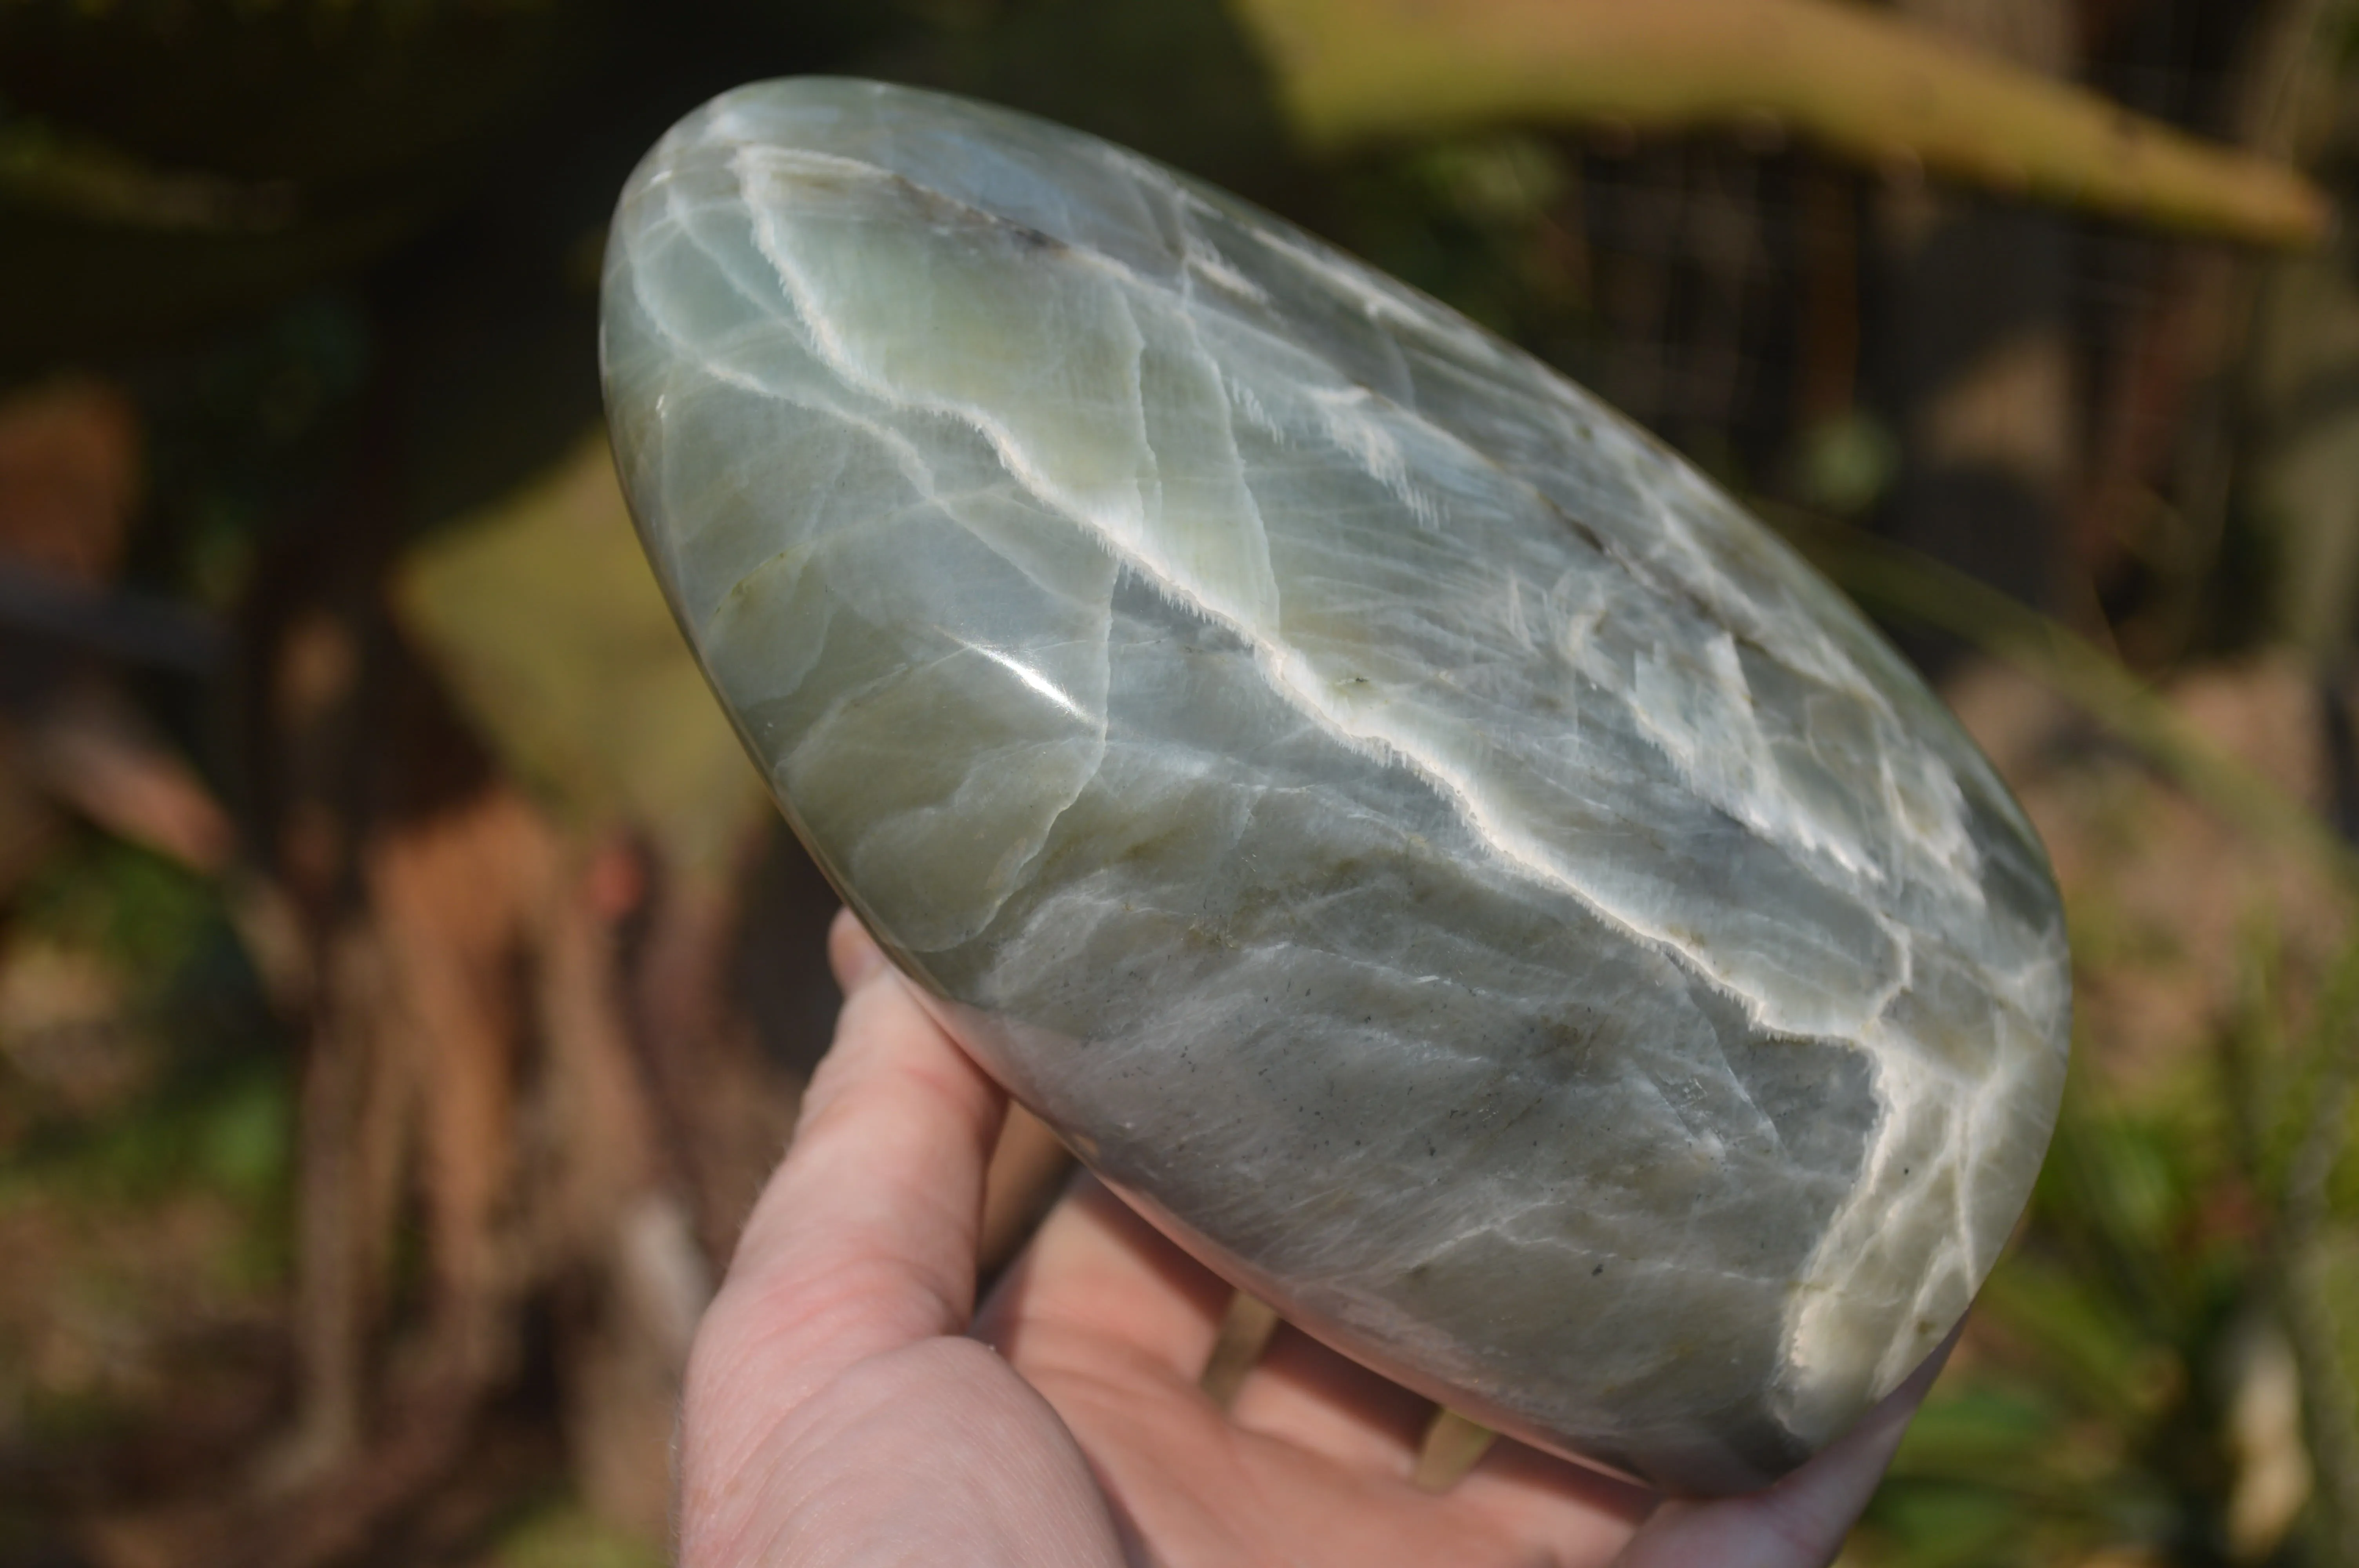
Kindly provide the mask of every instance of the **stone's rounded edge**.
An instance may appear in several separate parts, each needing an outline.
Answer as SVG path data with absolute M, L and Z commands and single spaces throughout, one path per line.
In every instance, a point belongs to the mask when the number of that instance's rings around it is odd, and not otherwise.
M 650 152 L 632 178 L 615 219 L 619 228 L 629 202 L 653 187 L 664 176 L 667 159 L 676 155 L 679 147 L 707 139 L 713 124 L 732 109 L 787 92 L 807 92 L 823 99 L 830 93 L 849 93 L 856 98 L 872 100 L 895 94 L 955 103 L 913 90 L 821 78 L 804 78 L 749 85 L 723 94 L 687 118 Z M 858 891 L 840 871 L 827 847 L 815 839 L 779 785 L 766 758 L 746 728 L 743 717 L 732 709 L 731 719 L 777 795 L 790 823 L 836 889 L 878 935 L 897 966 L 940 1002 L 946 1001 L 947 989 L 928 977 L 928 967 L 919 956 L 898 946 L 859 898 Z M 1775 1476 L 1776 1469 L 1723 1465 L 1692 1452 L 1673 1453 L 1666 1450 L 1631 1456 L 1628 1469 L 1674 1491 L 1700 1494 L 1742 1489 Z M 1424 1392 L 1493 1421 L 1496 1425 L 1540 1446 L 1580 1458 L 1505 1407 L 1463 1390 L 1439 1390 L 1423 1383 L 1414 1369 L 1395 1368 L 1381 1348 L 1360 1344 L 1331 1329 L 1322 1333 L 1314 1314 L 1306 1314 L 1304 1326 L 1321 1337 L 1329 1339 L 1359 1359 L 1375 1364 Z M 1153 1210 L 1158 1224 L 1191 1251 L 1229 1277 L 1261 1281 L 1261 1292 L 1283 1298 L 1283 1290 L 1244 1261 L 1203 1238 L 1150 1200 L 1140 1201 L 1142 1210 Z M 625 489 L 633 497 L 633 511 L 675 611 L 697 652 L 700 663 L 704 663 L 704 650 L 687 621 L 674 574 L 655 520 L 643 512 L 637 491 L 625 471 Z M 611 289 L 619 276 L 617 267 L 628 268 L 623 246 L 609 244 L 607 283 Z M 2034 848 L 2047 879 L 2052 905 L 2053 871 L 2047 868 L 2045 851 L 2023 823 L 2025 839 Z M 1832 1419 L 1832 1431 L 1843 1430 L 1875 1400 L 1871 1398 L 1844 1403 L 1859 1405 L 1847 1417 Z M 601 364 L 609 371 L 609 398 L 614 395 L 604 324 L 602 319 Z M 1963 754 L 1981 763 L 1980 754 L 1969 741 L 1963 742 Z M 617 462 L 630 462 L 623 439 L 616 442 Z M 993 108 L 987 114 L 1014 120 L 1029 118 Z M 2069 1042 L 2069 1022 L 2056 1043 L 2060 1049 Z M 2012 807 L 2014 804 L 2002 786 L 1996 794 Z M 1896 1377 L 1878 1380 L 1896 1383 L 1907 1374 L 1904 1368 Z M 2020 1184 L 2027 1194 L 2034 1168 Z M 984 1054 L 970 1043 L 967 1047 L 984 1060 Z M 1056 127 L 1060 137 L 1075 135 Z M 976 1033 L 977 1026 L 971 1023 L 965 1033 Z M 1594 1456 L 1582 1459 L 1582 1463 L 1598 1464 Z M 972 113 L 970 106 L 961 105 L 962 112 Z M 1006 1076 L 1004 1065 L 995 1076 Z M 1987 1272 L 1986 1267 L 1976 1271 L 1977 1275 Z
M 773 773 L 771 761 L 735 708 L 720 696 L 725 689 L 710 665 L 704 642 L 681 595 L 676 565 L 662 528 L 638 481 L 653 438 L 618 387 L 614 336 L 621 299 L 634 289 L 634 218 L 651 189 L 668 176 L 682 147 L 701 140 L 706 125 L 734 101 L 765 95 L 799 78 L 784 78 L 743 84 L 717 94 L 677 120 L 636 162 L 622 187 L 610 217 L 601 266 L 597 361 L 611 454 L 628 514 L 673 621 L 749 762 L 803 850 L 845 907 L 852 909 L 874 937 L 882 929 L 825 846 L 810 831 Z M 884 945 L 893 962 L 906 976 L 920 971 L 913 957 L 895 945 Z
M 1025 1053 L 1007 1048 L 1006 1024 L 984 1011 L 950 997 L 895 945 L 884 946 L 922 1007 L 965 1054 L 1053 1131 L 1087 1170 L 1179 1249 L 1231 1285 L 1266 1302 L 1288 1324 L 1376 1374 L 1530 1447 L 1624 1483 L 1644 1487 L 1669 1498 L 1704 1499 L 1750 1493 L 1778 1481 L 1812 1458 L 1816 1449 L 1780 1426 L 1764 1407 L 1745 1424 L 1760 1439 L 1748 1453 L 1736 1444 L 1696 1440 L 1668 1442 L 1601 1438 L 1584 1444 L 1570 1441 L 1523 1408 L 1509 1390 L 1488 1391 L 1440 1380 L 1378 1341 L 1350 1331 L 1303 1302 L 1294 1288 L 1203 1234 L 1148 1194 L 1106 1173 L 1096 1142 L 1085 1131 L 1064 1124 L 1014 1065 Z
M 1150 1196 L 1100 1175 L 1100 1179 L 1177 1247 L 1215 1274 L 1270 1304 L 1285 1321 L 1362 1366 L 1515 1441 L 1618 1480 L 1643 1486 L 1670 1498 L 1706 1498 L 1741 1495 L 1772 1485 L 1807 1462 L 1816 1451 L 1789 1434 L 1769 1435 L 1776 1428 L 1765 1414 L 1750 1425 L 1766 1438 L 1757 1452 L 1746 1454 L 1729 1444 L 1703 1440 L 1658 1444 L 1627 1437 L 1576 1445 L 1516 1407 L 1511 1394 L 1452 1386 L 1436 1379 L 1375 1341 L 1355 1335 L 1301 1305 L 1286 1285 L 1201 1235 Z

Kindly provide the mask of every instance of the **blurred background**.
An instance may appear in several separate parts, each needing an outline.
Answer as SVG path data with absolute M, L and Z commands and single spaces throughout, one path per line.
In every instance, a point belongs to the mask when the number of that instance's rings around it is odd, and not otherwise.
M 1033 110 L 1125 142 L 1272 207 L 1452 304 L 1588 384 L 1749 500 L 1878 617 L 1945 692 L 2027 803 L 2065 887 L 2080 985 L 2074 1079 L 2034 1209 L 1843 1561 L 1848 1565 L 2359 1563 L 2359 242 L 2341 221 L 2359 149 L 2359 5 L 2344 0 L 0 0 L 0 1566 L 629 1565 L 661 1562 L 672 1395 L 687 1337 L 825 1041 L 835 1000 L 820 953 L 832 899 L 783 833 L 688 663 L 632 542 L 598 426 L 594 295 L 606 212 L 635 157 L 680 113 L 744 79 L 829 70 L 941 86 Z

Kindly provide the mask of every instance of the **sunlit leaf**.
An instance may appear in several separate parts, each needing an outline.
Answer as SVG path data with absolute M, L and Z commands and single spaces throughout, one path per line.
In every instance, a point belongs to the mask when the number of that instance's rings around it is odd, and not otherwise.
M 1276 68 L 1291 117 L 1307 138 L 1324 146 L 1506 119 L 1610 120 L 1656 129 L 1772 121 L 1842 153 L 1877 165 L 1899 161 L 2003 191 L 2082 205 L 2158 224 L 2281 244 L 2310 245 L 2325 231 L 2327 200 L 2297 173 L 2277 164 L 2198 141 L 2100 98 L 1936 37 L 1874 7 L 1814 0 L 1236 0 Z
M 440 666 L 486 739 L 514 769 L 587 823 L 629 822 L 653 836 L 673 865 L 692 871 L 718 869 L 762 809 L 759 782 L 687 651 L 634 535 L 603 438 L 591 439 L 522 490 L 454 525 L 416 551 L 398 571 L 396 603 L 404 624 Z

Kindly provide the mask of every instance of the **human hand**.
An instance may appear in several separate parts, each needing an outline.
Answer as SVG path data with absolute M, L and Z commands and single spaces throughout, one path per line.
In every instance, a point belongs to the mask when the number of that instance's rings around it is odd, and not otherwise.
M 1502 1439 L 1447 1493 L 1420 1491 L 1410 1479 L 1432 1404 L 1287 1326 L 1223 1411 L 1197 1385 L 1232 1292 L 1092 1181 L 1062 1200 L 977 1318 L 973 1310 L 984 1171 L 1006 1109 L 1005 1097 L 937 1026 L 848 914 L 831 932 L 831 957 L 847 996 L 834 1044 L 812 1081 L 794 1143 L 756 1208 L 691 1355 L 680 1436 L 679 1560 L 685 1568 L 895 1563 L 1058 1568 L 1148 1563 L 1169 1568 L 1400 1564 L 1814 1568 L 1833 1559 L 1942 1358 L 1938 1355 L 1846 1436 L 1775 1487 L 1742 1498 L 1677 1503 Z

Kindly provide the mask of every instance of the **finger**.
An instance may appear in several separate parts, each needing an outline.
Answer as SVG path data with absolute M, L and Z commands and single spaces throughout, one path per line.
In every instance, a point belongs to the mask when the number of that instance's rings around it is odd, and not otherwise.
M 1035 1381 L 1123 1369 L 1193 1387 L 1212 1352 L 1234 1292 L 1229 1285 L 1187 1256 L 1099 1183 L 1085 1179 L 1050 1217 L 1004 1289 L 985 1306 L 975 1331 Z M 1356 1474 L 1409 1475 L 1431 1403 L 1283 1325 L 1238 1391 L 1230 1414 L 1239 1426 L 1331 1458 Z
M 886 958 L 864 927 L 848 909 L 841 909 L 833 918 L 827 935 L 827 957 L 840 989 L 848 997 L 861 987 L 865 981 L 888 967 Z
M 1406 1476 L 1413 1473 L 1423 1433 L 1435 1411 L 1431 1401 L 1363 1367 L 1288 1324 L 1280 1327 L 1262 1359 L 1244 1381 L 1231 1412 L 1239 1426 L 1322 1454 L 1353 1470 Z
M 1232 1292 L 1227 1284 L 1180 1250 L 1097 1181 L 1084 1173 L 1053 1211 L 982 1313 L 974 1331 L 1029 1379 L 1103 1371 L 1195 1385 Z
M 1883 1476 L 1907 1427 L 1954 1346 L 1959 1331 L 1955 1330 L 1904 1383 L 1843 1437 L 1777 1484 L 1747 1496 L 1702 1503 L 1668 1502 L 1641 1527 L 1622 1561 L 1623 1568 L 1686 1568 L 1705 1563 L 1719 1568 L 1815 1568 L 1832 1560 Z
M 1232 1294 L 1198 1379 L 1198 1388 L 1224 1414 L 1232 1409 L 1244 1384 L 1266 1352 L 1283 1322 L 1277 1308 L 1252 1292 L 1235 1290 Z
M 788 1408 L 855 1361 L 918 1340 L 962 1330 L 971 1311 L 985 1164 L 1004 1113 L 1004 1096 L 946 1035 L 847 916 L 831 932 L 831 956 L 848 989 L 834 1044 L 813 1076 L 789 1152 L 750 1217 L 725 1284 L 700 1334 L 690 1391 L 709 1379 L 762 1379 L 775 1408 Z
M 1495 1523 L 1523 1543 L 1534 1560 L 1587 1563 L 1612 1561 L 1637 1526 L 1659 1505 L 1658 1493 L 1501 1436 L 1492 1443 L 1473 1466 L 1447 1494 L 1449 1501 Z
M 979 1267 L 987 1277 L 1005 1266 L 1029 1238 L 1069 1183 L 1075 1161 L 1052 1130 L 1035 1114 L 1019 1104 L 1011 1106 L 987 1171 L 982 1237 L 979 1245 Z

